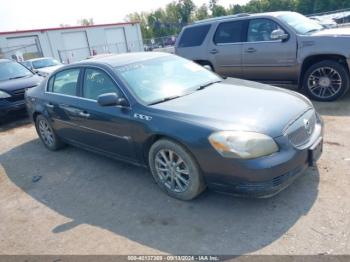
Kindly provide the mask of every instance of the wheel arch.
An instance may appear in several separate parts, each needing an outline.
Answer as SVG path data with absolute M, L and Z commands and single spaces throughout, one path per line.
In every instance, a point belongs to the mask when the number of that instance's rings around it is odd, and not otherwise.
M 197 163 L 198 165 L 198 162 L 194 154 L 193 153 L 185 143 L 178 138 L 175 138 L 171 136 L 164 134 L 153 134 L 147 138 L 143 145 L 142 152 L 142 156 L 143 160 L 147 167 L 148 165 L 149 167 L 148 159 L 149 153 L 151 148 L 153 144 L 162 139 L 166 139 L 173 142 L 178 144 L 182 146 L 194 159 Z
M 346 57 L 342 55 L 336 54 L 323 54 L 321 55 L 313 55 L 306 57 L 303 61 L 300 72 L 299 79 L 298 84 L 299 82 L 299 89 L 301 89 L 303 84 L 304 77 L 307 70 L 314 64 L 323 61 L 327 60 L 331 60 L 339 63 L 343 65 L 349 73 L 349 68 L 348 66 Z

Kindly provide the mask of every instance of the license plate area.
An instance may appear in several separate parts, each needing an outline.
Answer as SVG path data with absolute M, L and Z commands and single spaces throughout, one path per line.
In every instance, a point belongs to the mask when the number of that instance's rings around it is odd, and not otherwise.
M 317 161 L 318 161 L 322 154 L 323 150 L 323 138 L 321 137 L 310 147 L 309 152 L 309 165 L 313 167 L 314 166 L 316 166 Z

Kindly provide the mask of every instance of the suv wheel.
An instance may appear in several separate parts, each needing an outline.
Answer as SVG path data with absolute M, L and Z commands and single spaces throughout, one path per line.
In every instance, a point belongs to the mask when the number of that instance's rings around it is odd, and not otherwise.
M 321 101 L 333 101 L 341 97 L 348 91 L 350 82 L 349 79 L 349 73 L 345 67 L 341 64 L 337 62 L 330 60 L 326 60 L 312 65 L 306 72 L 304 78 L 303 85 L 303 89 L 308 96 L 314 100 Z
M 47 119 L 43 116 L 39 114 L 36 118 L 35 124 L 37 132 L 40 138 L 44 144 L 49 150 L 54 151 L 55 151 L 61 148 L 65 145 L 55 133 L 51 125 Z
M 149 164 L 151 172 L 155 180 L 161 189 L 165 191 L 168 195 L 181 200 L 189 200 L 193 199 L 203 192 L 206 187 L 205 183 L 199 168 L 195 160 L 187 150 L 180 145 L 167 139 L 163 139 L 154 143 L 151 148 L 149 154 Z

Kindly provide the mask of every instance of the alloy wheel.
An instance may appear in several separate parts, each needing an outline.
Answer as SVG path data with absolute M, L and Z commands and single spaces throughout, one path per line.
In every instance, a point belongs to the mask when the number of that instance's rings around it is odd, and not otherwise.
M 177 154 L 173 150 L 164 149 L 159 151 L 156 155 L 155 160 L 155 166 L 157 174 L 159 177 L 161 182 L 169 189 L 174 192 L 178 193 L 185 192 L 188 188 L 190 184 L 190 172 L 188 167 L 184 160 Z
M 342 78 L 339 72 L 333 68 L 329 67 L 320 67 L 313 71 L 310 75 L 308 79 L 308 87 L 311 93 L 315 96 L 319 98 L 329 98 L 334 96 L 338 94 L 342 87 Z
M 50 126 L 46 120 L 41 119 L 39 122 L 38 127 L 40 134 L 41 137 L 46 145 L 50 147 L 54 145 L 54 136 L 52 128 Z

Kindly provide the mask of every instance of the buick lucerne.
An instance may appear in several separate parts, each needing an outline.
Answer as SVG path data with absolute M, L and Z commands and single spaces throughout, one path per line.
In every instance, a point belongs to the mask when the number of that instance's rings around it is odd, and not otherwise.
M 45 146 L 50 150 L 57 150 L 66 144 L 70 144 L 114 158 L 149 168 L 158 186 L 171 196 L 183 200 L 193 199 L 208 187 L 216 191 L 255 197 L 268 197 L 276 194 L 288 186 L 308 168 L 315 165 L 322 152 L 323 122 L 310 101 L 302 95 L 294 92 L 253 82 L 229 78 L 225 79 L 191 61 L 170 54 L 151 52 L 146 53 L 131 53 L 92 59 L 62 67 L 48 78 L 39 86 L 26 91 L 26 103 L 28 111 L 34 122 L 39 136 Z

